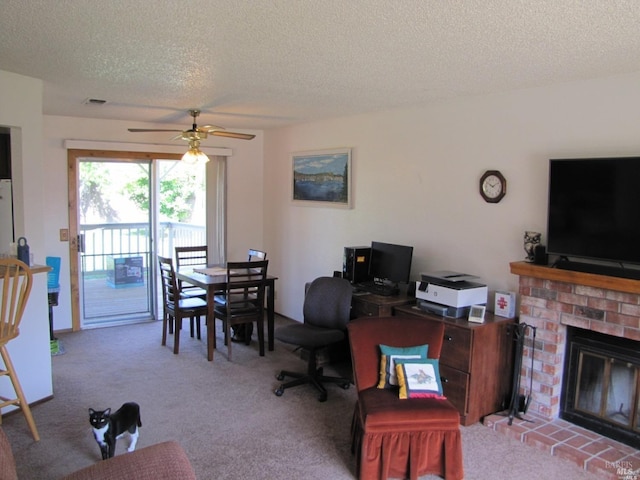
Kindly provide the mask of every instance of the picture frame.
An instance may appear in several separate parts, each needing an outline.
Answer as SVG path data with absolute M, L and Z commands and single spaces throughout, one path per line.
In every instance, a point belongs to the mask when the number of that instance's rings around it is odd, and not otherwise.
M 352 175 L 351 160 L 351 148 L 337 148 L 332 149 L 298 152 L 292 153 L 291 199 L 294 204 L 305 206 L 318 206 L 348 209 L 352 207 L 351 182 Z

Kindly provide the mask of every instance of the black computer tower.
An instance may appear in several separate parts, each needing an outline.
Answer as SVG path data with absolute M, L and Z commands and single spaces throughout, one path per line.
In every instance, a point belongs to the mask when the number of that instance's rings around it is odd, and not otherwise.
M 371 254 L 371 247 L 367 246 L 360 246 L 356 247 L 344 247 L 343 266 L 343 278 L 349 280 L 352 284 L 363 282 L 369 280 L 369 266 Z

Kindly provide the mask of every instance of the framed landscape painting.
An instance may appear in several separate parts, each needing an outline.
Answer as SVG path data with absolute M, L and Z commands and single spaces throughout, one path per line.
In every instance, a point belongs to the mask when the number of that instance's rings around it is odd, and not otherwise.
M 351 148 L 341 148 L 336 149 L 292 153 L 292 201 L 297 204 L 313 206 L 325 206 L 341 208 L 351 208 Z

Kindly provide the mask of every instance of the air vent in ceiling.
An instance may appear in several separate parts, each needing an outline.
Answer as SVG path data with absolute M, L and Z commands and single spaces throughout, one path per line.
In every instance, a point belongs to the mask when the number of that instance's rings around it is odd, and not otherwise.
M 87 98 L 81 103 L 88 105 L 103 105 L 107 103 L 107 101 L 106 100 L 91 98 Z

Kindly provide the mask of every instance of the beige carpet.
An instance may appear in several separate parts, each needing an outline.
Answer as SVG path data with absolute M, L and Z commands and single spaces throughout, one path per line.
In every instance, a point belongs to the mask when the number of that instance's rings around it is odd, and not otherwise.
M 206 361 L 206 342 L 190 338 L 187 329 L 182 336 L 180 355 L 175 356 L 169 348 L 160 346 L 161 325 L 156 323 L 107 328 L 58 335 L 64 345 L 66 354 L 53 357 L 54 398 L 32 409 L 42 440 L 33 443 L 23 415 L 11 414 L 3 420 L 3 426 L 12 444 L 21 480 L 39 480 L 54 479 L 100 460 L 100 452 L 92 436 L 88 420 L 88 407 L 117 409 L 125 401 L 137 401 L 141 406 L 142 425 L 138 448 L 173 438 L 183 445 L 200 479 L 332 479 L 354 479 L 355 465 L 350 450 L 350 424 L 356 389 L 345 390 L 329 384 L 329 400 L 324 403 L 317 402 L 315 391 L 309 386 L 296 387 L 277 398 L 272 392 L 280 384 L 274 376 L 280 368 L 304 371 L 305 363 L 288 346 L 276 342 L 276 350 L 259 358 L 255 341 L 249 346 L 234 344 L 234 361 L 228 363 L 218 324 L 218 349 L 213 362 Z M 571 463 L 509 439 L 481 425 L 462 427 L 466 479 L 489 480 L 541 478 L 596 479 Z M 116 454 L 124 454 L 127 440 L 119 440 Z M 278 317 L 278 325 L 290 321 Z

